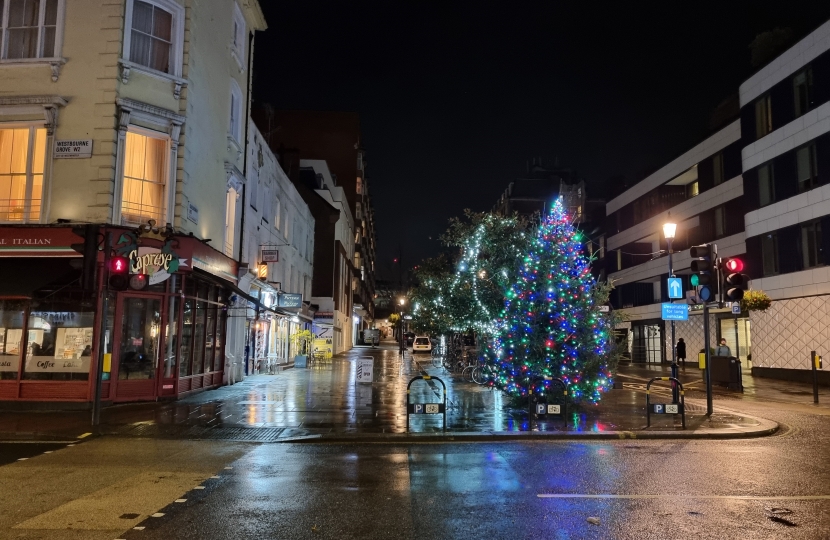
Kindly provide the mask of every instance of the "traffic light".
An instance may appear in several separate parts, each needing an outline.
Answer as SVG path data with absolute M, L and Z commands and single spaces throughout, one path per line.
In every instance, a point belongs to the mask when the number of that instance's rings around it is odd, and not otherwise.
M 732 258 L 727 260 L 723 261 L 724 287 L 725 301 L 739 301 L 743 298 L 745 289 L 748 284 L 749 278 L 744 274 L 740 273 L 743 269 L 743 263 L 740 259 Z
M 690 279 L 691 285 L 697 288 L 698 296 L 702 302 L 707 302 L 713 299 L 717 290 L 717 281 L 713 273 L 715 270 L 714 264 L 715 258 L 714 247 L 711 243 L 706 245 L 692 246 L 690 249 L 690 254 L 692 258 L 691 267 L 692 274 Z
M 76 236 L 83 238 L 83 242 L 71 244 L 71 248 L 83 256 L 81 280 L 81 288 L 87 291 L 91 291 L 95 289 L 96 283 L 95 276 L 97 264 L 98 246 L 99 246 L 98 231 L 99 227 L 96 225 L 84 225 L 71 228 L 73 232 Z
M 129 261 L 127 257 L 116 255 L 111 258 L 109 262 L 109 276 L 108 283 L 110 288 L 116 290 L 126 290 L 129 285 Z

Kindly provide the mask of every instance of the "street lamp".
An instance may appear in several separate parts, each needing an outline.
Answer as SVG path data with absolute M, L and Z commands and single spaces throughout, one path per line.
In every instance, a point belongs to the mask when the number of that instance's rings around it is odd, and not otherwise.
M 405 304 L 406 299 L 402 297 L 399 299 L 400 311 L 400 315 L 399 324 L 400 324 L 399 331 L 399 353 L 403 354 L 405 349 L 404 340 L 404 330 L 403 307 Z
M 677 224 L 669 222 L 663 225 L 663 233 L 667 242 L 668 260 L 669 271 L 668 272 L 670 278 L 674 277 L 673 270 L 672 253 L 672 242 L 676 234 Z M 678 369 L 675 344 L 675 321 L 671 320 L 671 347 L 672 353 L 671 376 L 676 379 L 678 375 Z M 672 389 L 673 403 L 678 403 L 678 387 L 673 382 Z M 674 303 L 669 292 L 669 302 Z

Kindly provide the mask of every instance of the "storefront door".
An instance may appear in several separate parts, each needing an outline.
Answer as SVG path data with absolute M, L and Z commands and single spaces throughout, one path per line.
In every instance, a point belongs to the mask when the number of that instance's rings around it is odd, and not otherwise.
M 160 369 L 163 338 L 165 297 L 161 295 L 143 295 L 121 294 L 116 308 L 113 350 L 113 401 L 155 400 L 159 394 Z

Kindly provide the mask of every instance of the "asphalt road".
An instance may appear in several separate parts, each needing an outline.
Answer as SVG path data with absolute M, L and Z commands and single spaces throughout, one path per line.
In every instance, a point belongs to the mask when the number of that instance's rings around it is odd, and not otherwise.
M 44 454 L 51 453 L 66 446 L 66 443 L 55 444 L 51 443 L 29 442 L 0 442 L 0 465 L 5 465 L 17 461 L 27 460 L 33 457 Z
M 500 444 L 449 444 L 396 446 L 380 444 L 351 445 L 271 444 L 256 446 L 205 484 L 205 489 L 189 491 L 181 500 L 160 511 L 165 516 L 147 519 L 120 537 L 127 539 L 201 539 L 406 538 L 429 539 L 460 538 L 514 539 L 605 538 L 656 539 L 678 538 L 807 539 L 830 538 L 830 418 L 825 411 L 785 411 L 776 406 L 765 411 L 786 425 L 780 435 L 761 439 L 724 441 L 652 441 L 504 443 Z

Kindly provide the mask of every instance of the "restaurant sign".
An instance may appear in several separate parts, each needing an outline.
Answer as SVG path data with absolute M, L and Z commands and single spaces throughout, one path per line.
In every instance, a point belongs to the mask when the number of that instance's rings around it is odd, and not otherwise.
M 138 245 L 139 238 L 132 232 L 121 233 L 116 251 L 129 259 L 130 266 L 129 270 L 131 274 L 144 274 L 149 277 L 148 284 L 153 285 L 166 281 L 172 274 L 187 266 L 187 261 L 180 258 L 173 248 L 176 239 L 170 238 L 166 239 L 161 248 Z

